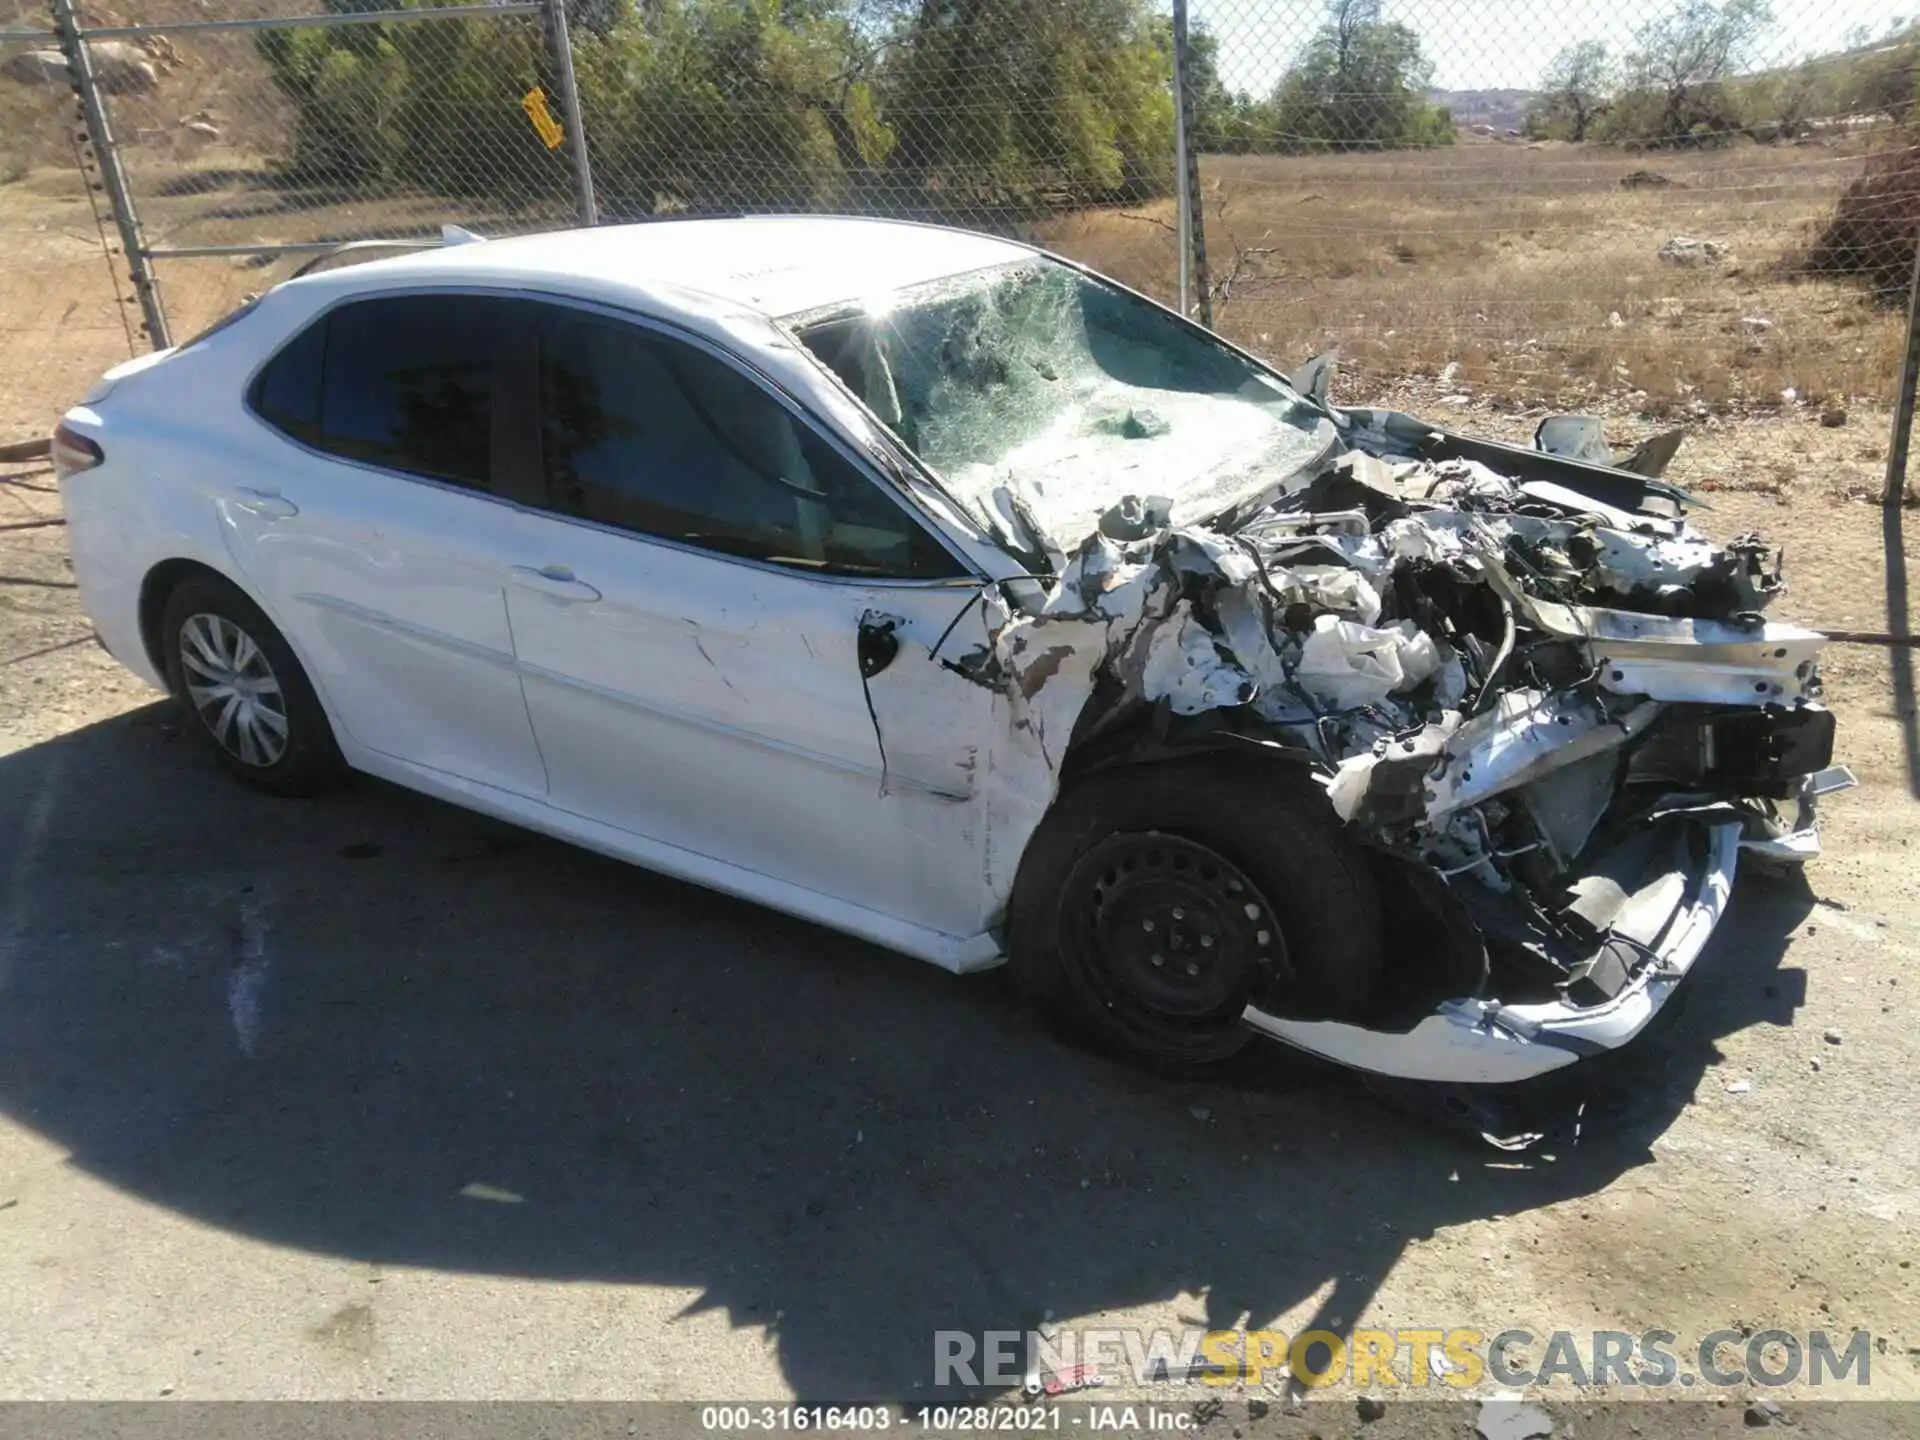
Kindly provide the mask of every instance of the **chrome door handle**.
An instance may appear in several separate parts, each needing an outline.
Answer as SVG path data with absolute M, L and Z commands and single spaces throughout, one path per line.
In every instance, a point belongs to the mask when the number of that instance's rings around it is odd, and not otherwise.
M 262 518 L 271 519 L 282 519 L 291 518 L 299 514 L 298 506 L 275 492 L 245 487 L 239 487 L 234 493 L 233 505 L 237 508 Z
M 603 597 L 596 588 L 575 578 L 570 570 L 562 566 L 533 567 L 516 565 L 509 568 L 509 579 L 518 586 L 564 601 L 578 603 L 598 601 Z

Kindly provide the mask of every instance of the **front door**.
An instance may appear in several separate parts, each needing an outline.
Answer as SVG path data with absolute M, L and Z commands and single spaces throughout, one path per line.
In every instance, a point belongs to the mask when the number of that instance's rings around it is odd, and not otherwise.
M 730 361 L 689 341 L 606 315 L 548 308 L 540 332 L 543 453 L 553 507 L 509 581 L 508 604 L 528 707 L 546 761 L 551 804 L 604 823 L 953 936 L 972 936 L 986 926 L 982 813 L 976 778 L 993 718 L 992 693 L 937 664 L 929 653 L 953 626 L 944 655 L 979 644 L 978 582 L 913 513 L 820 432 Z

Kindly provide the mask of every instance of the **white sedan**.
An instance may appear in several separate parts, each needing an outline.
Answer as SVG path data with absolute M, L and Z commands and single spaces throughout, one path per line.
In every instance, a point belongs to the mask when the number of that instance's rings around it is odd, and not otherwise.
M 1159 1064 L 1205 1066 L 1262 1034 L 1367 1072 L 1467 1086 L 1535 1077 L 1631 1039 L 1686 976 L 1721 911 L 1742 849 L 1791 862 L 1816 850 L 1812 797 L 1841 783 L 1814 662 L 1822 637 L 1758 617 L 1780 580 L 1758 541 L 1712 546 L 1685 524 L 1686 494 L 1654 478 L 1664 455 L 1609 456 L 1592 421 L 1549 421 L 1531 449 L 1469 438 L 1391 411 L 1334 406 L 1324 362 L 1290 379 L 1143 297 L 1021 243 L 943 229 L 846 218 L 695 220 L 456 244 L 289 281 L 187 345 L 118 367 L 62 419 L 54 444 L 82 594 L 101 640 L 129 668 L 184 701 L 211 753 L 249 784 L 299 795 L 358 770 L 848 932 L 960 973 L 1010 961 L 1028 990 L 1101 1042 Z

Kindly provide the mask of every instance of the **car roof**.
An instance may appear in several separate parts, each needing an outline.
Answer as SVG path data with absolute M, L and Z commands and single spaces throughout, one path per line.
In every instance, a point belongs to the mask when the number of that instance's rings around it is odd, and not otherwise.
M 1031 256 L 1034 249 L 1002 238 L 926 225 L 849 217 L 785 216 L 674 220 L 553 232 L 442 247 L 316 275 L 313 281 L 334 280 L 340 289 L 360 289 L 355 280 L 466 282 L 594 292 L 612 288 L 655 299 L 668 309 L 680 308 L 675 296 L 695 292 L 781 318 Z

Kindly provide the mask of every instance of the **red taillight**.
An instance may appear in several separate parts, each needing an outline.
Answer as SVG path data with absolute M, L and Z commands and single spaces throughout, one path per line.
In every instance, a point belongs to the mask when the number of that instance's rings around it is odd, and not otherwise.
M 63 480 L 73 475 L 96 467 L 104 462 L 104 452 L 96 442 L 63 423 L 57 427 L 50 444 L 50 454 L 57 479 Z

